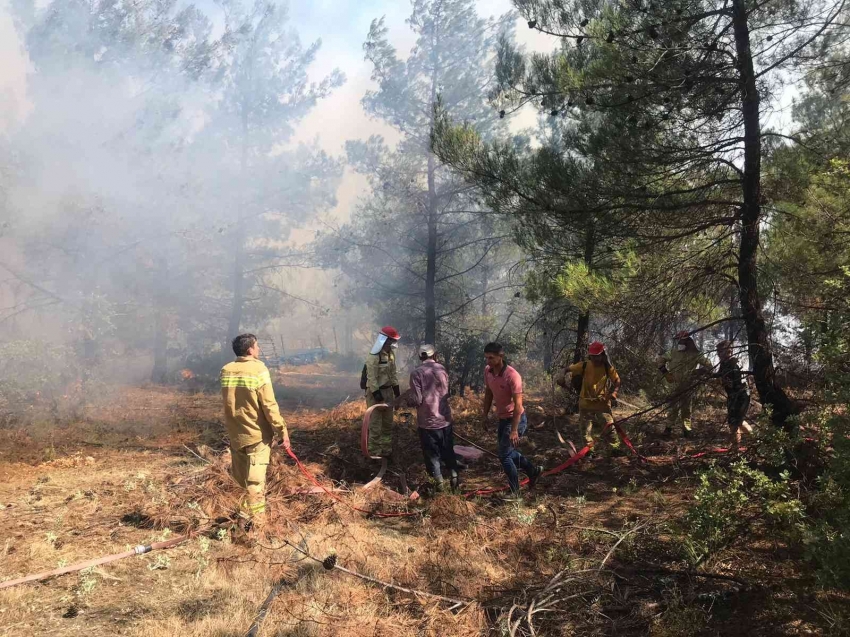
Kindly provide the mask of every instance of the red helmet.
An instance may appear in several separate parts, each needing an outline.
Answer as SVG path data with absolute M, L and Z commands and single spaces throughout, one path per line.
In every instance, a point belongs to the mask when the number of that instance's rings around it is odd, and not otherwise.
M 596 341 L 590 344 L 587 352 L 591 355 L 600 355 L 605 352 L 605 347 L 603 343 Z
M 381 334 L 391 339 L 396 340 L 400 340 L 400 335 L 396 329 L 391 326 L 385 326 L 380 330 L 380 334 Z
M 677 340 L 683 340 L 691 337 L 691 333 L 686 330 L 682 330 L 682 331 L 677 332 L 674 337 Z

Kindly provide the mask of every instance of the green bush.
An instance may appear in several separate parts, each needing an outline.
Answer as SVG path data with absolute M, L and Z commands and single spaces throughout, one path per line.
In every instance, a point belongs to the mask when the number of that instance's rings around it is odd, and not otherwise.
M 727 546 L 757 523 L 775 534 L 792 543 L 803 538 L 805 514 L 803 503 L 792 495 L 788 472 L 783 472 L 775 481 L 759 470 L 751 468 L 742 460 L 726 468 L 713 464 L 699 476 L 700 483 L 694 495 L 695 502 L 687 511 L 684 522 L 684 544 L 688 560 L 695 565 Z
M 850 432 L 850 421 L 846 415 L 837 415 L 826 420 L 826 426 L 823 431 L 831 433 L 832 447 L 826 471 L 812 500 L 811 507 L 817 517 L 817 521 L 806 535 L 807 554 L 816 565 L 819 580 L 824 585 L 850 590 L 850 441 L 847 437 Z

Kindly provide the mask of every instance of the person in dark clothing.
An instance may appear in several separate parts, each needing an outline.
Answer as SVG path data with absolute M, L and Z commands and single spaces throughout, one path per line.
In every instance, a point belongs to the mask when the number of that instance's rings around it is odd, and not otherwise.
M 720 362 L 717 376 L 719 377 L 727 396 L 727 423 L 730 428 L 730 450 L 737 451 L 740 445 L 742 428 L 750 432 L 751 428 L 745 419 L 750 403 L 750 394 L 748 385 L 745 379 L 745 374 L 741 369 L 737 359 L 733 355 L 733 343 L 727 339 L 717 343 L 716 349 Z
M 435 360 L 436 353 L 433 345 L 422 345 L 419 349 L 419 358 L 423 363 L 410 374 L 410 388 L 397 402 L 411 405 L 417 407 L 417 424 L 426 470 L 434 482 L 438 492 L 445 489 L 441 465 L 441 461 L 450 473 L 450 483 L 452 488 L 458 488 L 458 468 L 454 451 L 454 446 L 451 409 L 448 401 L 449 393 L 448 375 L 444 367 Z

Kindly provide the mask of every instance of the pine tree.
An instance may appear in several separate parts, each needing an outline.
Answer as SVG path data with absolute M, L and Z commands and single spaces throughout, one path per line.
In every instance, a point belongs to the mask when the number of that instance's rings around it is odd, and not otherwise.
M 761 190 L 761 165 L 764 142 L 779 135 L 765 128 L 765 114 L 777 100 L 783 74 L 804 68 L 820 39 L 837 29 L 842 2 L 703 2 L 684 0 L 678 2 L 519 0 L 514 2 L 532 27 L 561 39 L 561 50 L 551 55 L 526 56 L 509 43 L 503 43 L 497 75 L 500 98 L 513 104 L 534 103 L 543 111 L 610 113 L 616 122 L 603 152 L 592 159 L 621 180 L 612 179 L 598 195 L 603 201 L 593 209 L 641 230 L 635 237 L 637 244 L 654 244 L 714 233 L 713 241 L 731 233 L 735 240 L 730 257 L 748 339 L 748 351 L 760 398 L 773 407 L 775 422 L 782 423 L 797 409 L 776 380 L 772 349 L 759 282 L 758 252 L 761 242 L 761 226 L 770 209 L 770 198 Z M 717 269 L 717 277 L 726 278 L 725 266 Z
M 485 211 L 469 187 L 450 170 L 443 167 L 430 150 L 430 136 L 435 122 L 435 104 L 487 135 L 500 125 L 491 118 L 485 94 L 493 72 L 493 56 L 497 35 L 506 28 L 508 18 L 486 20 L 477 16 L 473 0 L 415 0 L 408 24 L 418 38 L 408 58 L 402 61 L 390 43 L 384 19 L 373 20 L 364 49 L 378 87 L 367 93 L 362 102 L 367 113 L 394 127 L 402 137 L 393 150 L 379 137 L 347 144 L 350 164 L 368 177 L 373 193 L 335 240 L 347 272 L 354 275 L 360 291 L 377 301 L 386 301 L 388 319 L 395 314 L 419 337 L 432 344 L 438 337 L 438 325 L 456 331 L 470 329 L 459 319 L 479 306 L 488 311 L 487 303 L 507 286 L 500 254 L 508 233 L 495 222 L 484 218 Z
M 230 282 L 228 286 L 230 310 L 224 344 L 241 330 L 246 302 L 274 290 L 256 275 L 265 271 L 280 251 L 273 247 L 291 227 L 319 210 L 333 205 L 341 168 L 336 161 L 316 149 L 303 146 L 291 149 L 290 141 L 297 125 L 318 102 L 343 83 L 345 77 L 337 70 L 316 84 L 308 82 L 308 69 L 321 45 L 321 40 L 304 49 L 294 30 L 288 28 L 286 5 L 259 0 L 247 8 L 237 0 L 222 0 L 226 21 L 220 47 L 227 51 L 220 70 L 220 85 L 212 87 L 218 96 L 217 105 L 198 142 L 200 152 L 208 156 L 212 153 L 221 158 L 216 167 L 204 166 L 208 201 L 228 206 L 222 224 L 229 229 L 224 248 L 231 253 Z

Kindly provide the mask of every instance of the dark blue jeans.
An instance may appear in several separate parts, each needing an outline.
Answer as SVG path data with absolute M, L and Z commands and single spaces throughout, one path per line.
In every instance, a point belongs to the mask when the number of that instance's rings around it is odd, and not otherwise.
M 512 444 L 510 440 L 511 426 L 512 419 L 500 419 L 498 429 L 498 455 L 501 461 L 503 469 L 508 479 L 512 492 L 519 492 L 519 469 L 529 475 L 534 472 L 534 465 L 519 452 Z M 527 428 L 527 418 L 524 412 L 518 425 L 518 432 L 521 438 L 526 432 Z
M 453 447 L 453 429 L 451 424 L 444 428 L 435 430 L 418 429 L 426 469 L 429 475 L 438 481 L 442 480 L 441 461 L 444 463 L 452 476 L 456 475 L 457 469 L 456 460 Z

